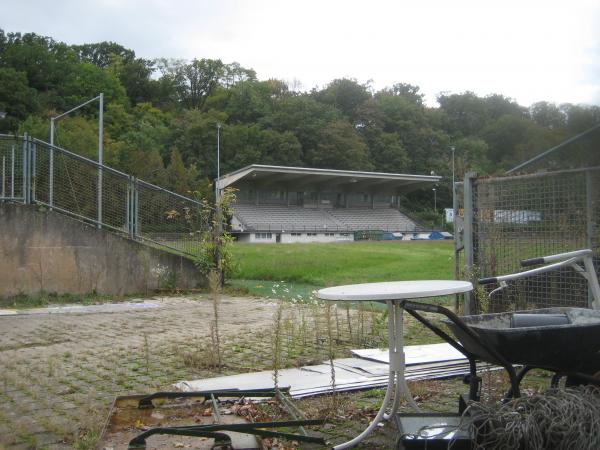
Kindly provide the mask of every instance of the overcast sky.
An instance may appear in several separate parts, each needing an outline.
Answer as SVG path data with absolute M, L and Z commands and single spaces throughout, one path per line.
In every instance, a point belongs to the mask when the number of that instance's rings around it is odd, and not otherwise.
M 351 77 L 362 83 L 372 80 L 373 89 L 378 89 L 400 82 L 418 85 L 426 95 L 427 103 L 434 106 L 436 95 L 442 92 L 457 93 L 469 90 L 481 95 L 497 93 L 513 98 L 526 107 L 536 101 L 600 104 L 600 0 L 519 0 L 486 1 L 444 0 L 396 1 L 311 0 L 0 0 L 0 27 L 7 31 L 35 32 L 71 44 L 114 41 L 134 50 L 138 56 L 149 58 L 219 58 L 227 63 L 237 61 L 243 66 L 255 69 L 260 79 L 277 78 L 288 81 L 299 80 L 303 89 L 322 87 L 334 78 Z

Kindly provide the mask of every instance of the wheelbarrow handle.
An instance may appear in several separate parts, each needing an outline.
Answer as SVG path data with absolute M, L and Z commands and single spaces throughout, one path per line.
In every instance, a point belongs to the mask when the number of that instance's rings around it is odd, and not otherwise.
M 591 249 L 582 249 L 579 250 L 540 257 L 532 258 L 528 259 L 524 259 L 520 261 L 521 266 L 525 267 L 534 265 L 545 264 L 568 259 L 573 258 L 580 260 L 585 257 L 589 256 L 593 253 Z
M 478 279 L 478 284 L 483 285 L 489 284 L 493 284 L 498 283 L 498 281 L 497 277 L 488 277 L 484 278 Z
M 526 267 L 536 265 L 543 264 L 545 261 L 544 257 L 535 257 L 537 258 L 524 259 L 520 261 L 520 263 L 522 267 Z

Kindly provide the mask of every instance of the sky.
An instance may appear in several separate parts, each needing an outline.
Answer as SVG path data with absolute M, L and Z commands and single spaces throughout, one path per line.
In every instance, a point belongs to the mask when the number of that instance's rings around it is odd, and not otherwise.
M 336 0 L 0 0 L 0 27 L 6 31 L 33 32 L 71 44 L 113 41 L 135 51 L 137 56 L 151 59 L 164 57 L 184 59 L 217 58 L 226 63 L 237 62 L 256 71 L 259 79 L 277 78 L 300 85 L 303 90 L 325 87 L 333 79 L 347 77 L 370 85 L 374 91 L 401 82 L 419 86 L 430 106 L 435 106 L 437 95 L 472 91 L 479 95 L 501 94 L 527 106 L 538 101 L 600 105 L 600 0 L 530 0 L 475 1 L 459 0 L 372 0 L 368 1 Z

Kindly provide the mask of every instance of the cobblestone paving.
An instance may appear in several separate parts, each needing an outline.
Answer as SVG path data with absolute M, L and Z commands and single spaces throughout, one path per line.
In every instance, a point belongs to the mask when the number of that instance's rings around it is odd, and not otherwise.
M 150 300 L 160 306 L 155 308 L 128 308 L 61 313 L 0 315 L 0 449 L 43 448 L 49 449 L 76 448 L 91 448 L 98 436 L 112 399 L 117 395 L 151 392 L 164 388 L 177 381 L 215 375 L 213 371 L 202 368 L 202 359 L 210 350 L 210 326 L 213 304 L 205 295 L 183 298 L 158 298 Z M 220 310 L 220 333 L 226 341 L 236 345 L 228 345 L 224 355 L 225 367 L 222 373 L 236 373 L 264 368 L 264 354 L 269 352 L 270 340 L 265 338 L 271 327 L 274 304 L 259 299 L 223 297 Z

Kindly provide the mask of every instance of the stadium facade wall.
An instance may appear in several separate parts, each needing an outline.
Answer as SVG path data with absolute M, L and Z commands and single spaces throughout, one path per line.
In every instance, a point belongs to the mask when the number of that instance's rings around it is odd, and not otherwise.
M 328 232 L 329 233 L 319 232 L 300 232 L 296 233 L 292 232 L 251 232 L 237 234 L 238 242 L 264 244 L 287 243 L 306 243 L 317 242 L 321 243 L 340 242 L 349 242 L 354 241 L 354 234 L 350 233 Z

